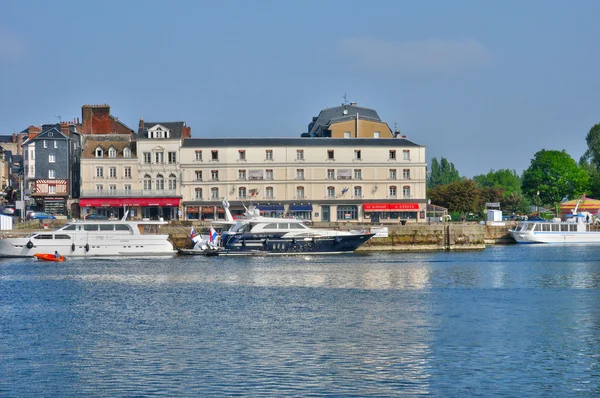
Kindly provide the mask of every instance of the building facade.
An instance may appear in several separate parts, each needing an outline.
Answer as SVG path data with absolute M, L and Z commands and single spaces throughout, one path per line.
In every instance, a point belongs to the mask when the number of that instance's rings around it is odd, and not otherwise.
M 187 219 L 222 219 L 221 198 L 228 198 L 233 216 L 243 213 L 243 204 L 254 203 L 265 214 L 275 216 L 290 216 L 324 222 L 352 221 L 357 222 L 398 222 L 402 220 L 417 222 L 424 220 L 426 200 L 426 164 L 424 147 L 402 138 L 361 139 L 309 138 L 271 138 L 249 139 L 234 138 L 230 139 L 186 139 L 181 146 L 181 181 L 184 213 Z

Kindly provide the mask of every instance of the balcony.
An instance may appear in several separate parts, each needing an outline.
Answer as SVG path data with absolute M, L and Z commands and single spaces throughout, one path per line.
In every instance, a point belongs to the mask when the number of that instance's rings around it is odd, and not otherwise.
M 104 190 L 100 191 L 94 190 L 83 190 L 79 196 L 89 198 L 94 197 L 137 197 L 148 196 L 152 197 L 173 196 L 179 196 L 176 190 L 128 190 Z

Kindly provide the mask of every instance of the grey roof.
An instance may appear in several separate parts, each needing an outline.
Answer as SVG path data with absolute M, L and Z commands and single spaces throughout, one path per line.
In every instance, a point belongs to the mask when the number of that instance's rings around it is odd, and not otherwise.
M 332 123 L 350 120 L 355 120 L 358 112 L 359 118 L 378 122 L 382 122 L 375 110 L 358 106 L 353 103 L 351 104 L 344 104 L 340 106 L 325 109 L 320 112 L 318 117 L 311 122 L 308 127 L 308 131 L 310 135 L 321 136 L 323 131 L 327 129 Z
M 23 141 L 23 145 L 27 145 L 36 140 L 52 138 L 53 139 L 62 139 L 67 140 L 70 138 L 65 135 L 61 132 L 60 123 L 55 125 L 42 125 L 42 131 L 34 137 L 24 142 Z
M 160 125 L 172 131 L 171 132 L 169 139 L 179 139 L 182 137 L 183 127 L 185 126 L 185 122 L 182 121 L 178 122 L 144 122 L 144 129 L 138 129 L 138 139 L 142 140 L 144 139 L 148 139 L 148 130 L 156 125 Z
M 303 138 L 188 138 L 183 141 L 182 147 L 192 148 L 196 147 L 200 148 L 207 147 L 250 147 L 254 146 L 269 147 L 295 146 L 300 147 L 308 147 L 313 146 L 317 147 L 338 146 L 363 147 L 383 146 L 396 147 L 400 146 L 411 147 L 421 147 L 423 146 L 403 138 L 389 138 L 385 139 L 367 138 L 313 138 L 309 139 Z
M 0 143 L 12 143 L 13 137 L 12 135 L 0 135 Z

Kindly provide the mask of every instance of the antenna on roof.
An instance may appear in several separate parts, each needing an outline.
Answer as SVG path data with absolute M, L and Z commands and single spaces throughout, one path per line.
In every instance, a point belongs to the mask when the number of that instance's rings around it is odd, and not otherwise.
M 55 119 L 56 118 L 58 119 L 60 123 L 62 123 L 62 119 L 61 115 L 55 115 Z
M 344 105 L 348 103 L 347 100 L 347 94 L 345 93 L 342 98 L 343 98 L 343 102 L 342 105 Z

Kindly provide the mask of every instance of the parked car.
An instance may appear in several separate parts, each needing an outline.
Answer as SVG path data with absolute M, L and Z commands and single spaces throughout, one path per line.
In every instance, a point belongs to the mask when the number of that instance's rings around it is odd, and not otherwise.
M 52 215 L 45 212 L 41 212 L 36 211 L 28 213 L 27 218 L 28 220 L 37 219 L 56 219 L 56 217 Z
M 108 218 L 106 215 L 96 214 L 89 214 L 84 217 L 85 220 L 108 220 Z
M 2 205 L 0 212 L 5 215 L 14 215 L 15 213 L 15 206 L 13 205 L 4 205 L 3 207 Z

